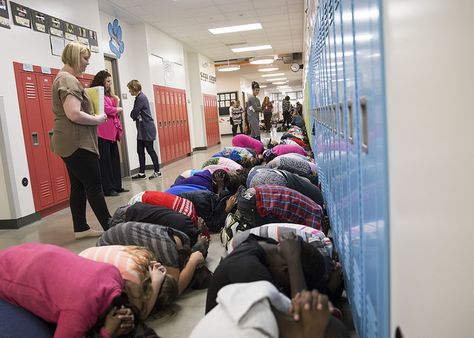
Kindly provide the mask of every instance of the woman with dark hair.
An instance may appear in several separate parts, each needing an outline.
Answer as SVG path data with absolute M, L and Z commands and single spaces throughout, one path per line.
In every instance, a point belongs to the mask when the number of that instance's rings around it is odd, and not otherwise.
M 257 97 L 260 91 L 259 85 L 256 81 L 252 81 L 252 90 L 253 96 L 250 96 L 247 103 L 247 118 L 249 122 L 251 132 L 250 136 L 258 140 L 260 140 L 259 116 L 262 111 L 262 109 L 260 101 Z
M 286 96 L 282 102 L 283 117 L 284 119 L 283 126 L 286 126 L 286 128 L 289 128 L 291 124 L 291 108 L 290 97 L 288 96 Z
M 107 70 L 102 70 L 97 73 L 91 83 L 91 87 L 95 87 L 100 86 L 104 87 L 104 111 L 108 118 L 106 122 L 98 127 L 98 142 L 100 158 L 99 159 L 103 190 L 105 196 L 118 196 L 118 192 L 128 192 L 128 190 L 122 188 L 119 152 L 117 142 L 121 141 L 122 131 L 122 126 L 120 121 L 119 114 L 123 112 L 123 108 L 118 107 L 119 98 L 114 95 L 112 86 L 113 84 L 111 75 Z
M 270 132 L 271 126 L 271 120 L 273 112 L 273 105 L 268 96 L 265 96 L 262 106 L 264 117 L 265 124 L 265 128 L 267 132 Z

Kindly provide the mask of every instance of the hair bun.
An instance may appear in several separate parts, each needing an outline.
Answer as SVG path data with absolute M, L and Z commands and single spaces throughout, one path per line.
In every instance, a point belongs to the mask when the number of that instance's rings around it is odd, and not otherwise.
M 251 84 L 252 88 L 253 89 L 259 88 L 258 89 L 260 88 L 258 82 L 254 81 L 252 81 L 252 86 Z

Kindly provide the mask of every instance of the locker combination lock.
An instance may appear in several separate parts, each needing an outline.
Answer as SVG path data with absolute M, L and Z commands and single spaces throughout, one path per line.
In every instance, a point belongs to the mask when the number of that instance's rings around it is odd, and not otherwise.
M 22 184 L 24 187 L 28 186 L 29 181 L 25 176 L 22 180 Z

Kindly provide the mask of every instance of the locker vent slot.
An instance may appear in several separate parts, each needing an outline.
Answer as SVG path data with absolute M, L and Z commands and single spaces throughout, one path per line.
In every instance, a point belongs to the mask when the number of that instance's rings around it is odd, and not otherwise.
M 65 179 L 63 178 L 65 177 L 57 177 L 56 180 L 56 188 L 57 192 L 66 192 L 67 188 Z
M 43 83 L 43 98 L 47 100 L 52 100 L 52 88 L 50 84 L 48 83 Z
M 44 181 L 40 183 L 40 192 L 41 198 L 45 198 L 44 199 L 52 196 L 52 193 L 49 182 L 48 181 Z
M 25 86 L 26 91 L 26 95 L 28 99 L 35 99 L 37 98 L 36 91 L 36 87 L 34 83 L 26 83 Z

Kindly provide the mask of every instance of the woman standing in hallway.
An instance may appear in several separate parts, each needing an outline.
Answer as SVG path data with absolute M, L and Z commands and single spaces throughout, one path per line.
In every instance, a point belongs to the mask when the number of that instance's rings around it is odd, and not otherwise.
M 117 142 L 121 141 L 122 131 L 122 126 L 120 121 L 119 114 L 123 112 L 123 108 L 118 107 L 119 98 L 113 94 L 112 83 L 112 75 L 104 69 L 96 74 L 90 86 L 93 87 L 100 86 L 104 86 L 104 110 L 108 118 L 105 124 L 98 127 L 98 142 L 100 158 L 99 160 L 100 166 L 103 190 L 105 196 L 118 196 L 118 192 L 127 192 L 128 190 L 122 188 L 119 151 Z
M 237 133 L 237 130 L 240 125 L 240 133 L 243 133 L 243 119 L 242 114 L 243 116 L 243 110 L 241 106 L 240 105 L 240 101 L 236 100 L 233 105 L 230 109 L 231 115 L 231 117 L 233 121 L 232 128 L 232 133 L 234 137 Z
M 76 239 L 101 235 L 102 231 L 92 230 L 86 222 L 86 198 L 89 202 L 91 207 L 104 230 L 108 230 L 108 222 L 110 215 L 103 195 L 99 163 L 99 156 L 97 132 L 97 126 L 107 122 L 107 114 L 95 116 L 90 100 L 83 87 L 76 77 L 84 72 L 89 63 L 91 52 L 87 46 L 73 41 L 65 47 L 62 54 L 62 61 L 64 65 L 55 78 L 52 91 L 53 112 L 55 116 L 51 146 L 53 152 L 63 158 L 67 168 L 71 185 L 70 206 Z
M 262 104 L 263 115 L 264 115 L 265 128 L 267 132 L 270 132 L 271 126 L 271 120 L 273 112 L 273 105 L 270 101 L 268 96 L 265 96 L 264 100 Z
M 260 140 L 259 116 L 262 110 L 260 101 L 257 97 L 260 91 L 259 85 L 256 81 L 252 81 L 252 86 L 253 96 L 249 97 L 247 105 L 247 118 L 249 122 L 251 132 L 250 136 L 258 140 Z
M 146 178 L 145 171 L 145 148 L 152 160 L 154 168 L 154 173 L 148 178 L 151 179 L 161 176 L 158 158 L 156 151 L 154 150 L 153 143 L 156 138 L 157 131 L 151 113 L 148 99 L 142 92 L 142 86 L 138 80 L 131 80 L 127 85 L 128 88 L 131 95 L 135 97 L 134 106 L 130 116 L 136 122 L 137 132 L 137 151 L 139 158 L 139 173 L 133 176 L 132 179 L 142 179 Z

